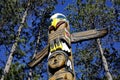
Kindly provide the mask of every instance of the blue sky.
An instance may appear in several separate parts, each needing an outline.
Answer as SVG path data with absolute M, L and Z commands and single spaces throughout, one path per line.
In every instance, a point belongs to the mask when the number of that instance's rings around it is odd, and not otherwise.
M 73 0 L 65 0 L 65 3 L 63 3 L 65 4 L 59 3 L 64 0 L 60 0 L 61 1 L 59 2 L 57 6 L 56 4 L 55 11 L 54 9 L 53 13 L 60 13 L 65 14 L 64 8 L 68 5 L 72 4 Z
M 61 13 L 65 14 L 65 13 L 64 9 L 67 5 L 72 4 L 73 0 L 65 0 L 65 4 L 63 6 L 60 2 L 58 5 L 56 5 L 55 11 L 54 9 L 53 13 Z M 0 59 L 7 61 L 5 60 L 7 60 L 5 52 L 6 50 L 5 46 L 0 46 L 0 56 L 1 54 Z M 119 54 L 120 52 L 120 42 L 115 42 L 113 45 L 114 48 L 118 50 L 119 50 Z M 106 5 L 108 5 L 108 7 L 112 7 L 110 6 L 112 5 L 109 0 L 106 2 Z M 72 50 L 74 54 L 74 51 L 76 47 L 75 48 L 76 44 L 72 44 Z M 81 44 L 82 45 L 78 47 L 81 48 L 83 47 L 81 46 L 83 46 L 85 42 Z M 4 66 L 2 65 L 0 64 L 0 66 Z M 78 69 L 77 67 L 76 70 Z

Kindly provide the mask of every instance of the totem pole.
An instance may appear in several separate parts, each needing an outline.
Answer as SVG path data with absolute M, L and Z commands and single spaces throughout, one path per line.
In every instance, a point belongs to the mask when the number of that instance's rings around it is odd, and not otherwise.
M 48 68 L 49 80 L 76 80 L 75 77 L 74 67 L 72 53 L 71 47 L 71 43 L 75 43 L 75 42 L 87 40 L 91 39 L 98 38 L 105 36 L 107 33 L 107 29 L 97 30 L 92 30 L 81 32 L 74 33 L 70 34 L 70 30 L 69 23 L 65 16 L 64 15 L 60 13 L 57 13 L 50 17 L 51 21 L 51 25 L 49 27 L 48 39 L 48 43 L 47 47 L 45 47 L 42 51 L 37 54 L 33 60 L 29 63 L 28 64 L 29 67 L 34 67 L 36 65 L 46 57 L 48 57 Z
M 58 13 L 54 15 L 50 18 L 52 20 L 51 25 L 49 28 L 49 37 L 48 42 L 50 46 L 49 47 L 48 65 L 48 70 L 50 77 L 50 79 L 48 80 L 75 80 L 75 75 L 74 73 L 73 62 L 71 48 L 71 36 L 69 30 L 70 32 L 69 24 L 66 18 L 63 14 Z

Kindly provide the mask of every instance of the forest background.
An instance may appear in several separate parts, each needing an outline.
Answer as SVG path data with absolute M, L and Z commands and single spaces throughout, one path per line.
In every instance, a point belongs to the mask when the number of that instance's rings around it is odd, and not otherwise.
M 69 21 L 71 30 L 71 33 L 81 31 L 86 31 L 92 29 L 97 29 L 108 28 L 108 34 L 104 37 L 99 40 L 101 40 L 101 44 L 104 52 L 104 55 L 108 63 L 109 70 L 113 78 L 113 80 L 119 80 L 120 78 L 120 1 L 118 0 L 1 0 L 0 3 L 0 78 L 2 77 L 7 60 L 11 53 L 13 53 L 12 56 L 13 57 L 12 62 L 10 66 L 10 70 L 8 72 L 5 77 L 5 80 L 27 80 L 30 78 L 34 80 L 48 80 L 47 67 L 47 58 L 45 59 L 35 67 L 32 70 L 32 76 L 30 76 L 29 71 L 30 73 L 30 69 L 27 64 L 31 61 L 32 57 L 38 52 L 42 50 L 48 43 L 48 28 L 50 24 L 50 19 L 49 21 L 50 16 L 54 14 L 55 13 L 62 13 L 66 16 Z M 94 40 L 90 40 L 72 44 L 72 47 L 74 62 L 76 76 L 76 80 L 106 80 L 105 71 L 102 62 L 100 53 L 96 39 L 92 39 Z

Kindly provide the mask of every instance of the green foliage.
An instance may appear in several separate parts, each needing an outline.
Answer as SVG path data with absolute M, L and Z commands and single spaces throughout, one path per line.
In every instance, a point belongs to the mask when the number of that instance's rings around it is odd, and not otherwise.
M 56 0 L 52 1 L 52 0 L 45 1 L 45 0 L 9 0 L 2 0 L 4 1 L 0 1 L 0 36 L 0 47 L 5 50 L 3 51 L 6 52 L 1 54 L 4 54 L 2 55 L 6 56 L 5 58 L 9 56 L 10 51 L 13 44 L 14 42 L 17 47 L 13 55 L 13 59 L 11 67 L 9 72 L 5 78 L 5 80 L 20 80 L 27 79 L 28 75 L 28 69 L 29 71 L 27 64 L 31 60 L 30 58 L 34 53 L 36 47 L 39 52 L 47 43 L 47 37 L 48 25 L 48 20 L 50 17 L 52 10 L 54 10 L 54 6 L 57 2 Z M 25 23 L 23 23 L 23 27 L 21 33 L 20 31 L 20 36 L 16 35 L 18 34 L 18 30 L 21 23 L 21 21 L 24 15 L 23 13 L 24 13 L 27 7 L 27 5 L 29 1 L 30 1 L 31 5 L 29 6 L 29 10 L 27 15 Z M 36 68 L 35 72 L 39 73 L 39 76 L 38 74 L 34 74 L 33 78 L 34 80 L 38 80 L 41 76 L 42 74 L 38 69 L 40 68 Z M 37 37 L 40 36 L 40 43 L 37 43 Z M 2 71 L 3 71 L 5 64 L 1 66 L 0 65 L 0 70 L 2 67 Z M 39 35 L 38 34 L 40 30 L 40 35 Z M 5 54 L 8 53 L 8 55 L 4 55 Z M 0 72 L 1 75 L 3 73 L 1 72 Z M 6 49 L 3 48 L 5 47 Z M 5 62 L 4 59 L 3 61 Z M 17 40 L 17 44 L 16 42 Z
M 21 63 L 15 62 L 17 63 L 12 64 L 10 70 L 8 75 L 7 73 L 7 77 L 6 75 L 5 80 L 23 80 L 26 74 L 25 72 L 24 74 L 24 65 L 19 64 Z
M 66 9 L 67 16 L 73 30 L 72 32 L 80 31 L 84 31 L 92 29 L 108 28 L 109 31 L 108 32 L 107 36 L 103 38 L 102 43 L 103 48 L 105 51 L 106 53 L 106 48 L 108 51 L 109 52 L 104 54 L 107 59 L 110 71 L 114 79 L 119 79 L 115 76 L 119 76 L 120 75 L 119 72 L 116 72 L 115 74 L 114 70 L 115 70 L 119 71 L 120 67 L 119 69 L 117 66 L 115 67 L 114 63 L 117 64 L 116 58 L 118 60 L 120 57 L 116 55 L 119 51 L 119 50 L 114 48 L 113 45 L 114 44 L 118 41 L 120 41 L 120 37 L 116 37 L 120 34 L 114 34 L 120 32 L 116 30 L 118 29 L 119 31 L 120 27 L 120 24 L 118 24 L 118 20 L 117 22 L 119 16 L 115 16 L 119 14 L 119 10 L 118 7 L 119 5 L 114 4 L 114 2 L 105 0 L 85 0 L 87 1 L 81 0 L 76 0 L 74 3 L 74 4 L 69 5 Z M 74 58 L 75 66 L 77 66 L 77 70 L 76 75 L 78 75 L 77 78 L 81 80 L 88 79 L 92 80 L 97 79 L 102 80 L 106 80 L 105 74 L 101 59 L 99 51 L 99 49 L 95 40 L 91 40 L 89 41 L 80 43 L 79 45 L 78 43 L 76 48 L 77 48 L 74 53 Z M 116 38 L 118 39 L 116 40 L 114 39 Z M 110 3 L 112 4 L 109 4 Z M 112 51 L 114 52 L 111 52 Z M 82 75 L 79 75 L 80 74 Z
M 104 51 L 105 56 L 107 59 L 109 66 L 110 72 L 111 72 L 114 79 L 115 80 L 119 80 L 120 74 L 120 70 L 119 65 L 120 59 L 119 55 L 120 51 L 114 47 L 115 43 L 120 41 L 120 34 L 119 29 L 120 31 L 119 16 L 120 18 L 119 12 L 120 14 L 119 9 L 120 5 L 119 0 L 89 0 L 74 0 L 73 3 L 68 5 L 65 11 L 72 29 L 72 32 L 81 31 L 85 31 L 91 29 L 105 28 L 108 27 L 108 34 L 106 37 L 102 38 L 102 44 Z M 47 44 L 48 38 L 48 33 L 49 19 L 53 12 L 56 6 L 56 4 L 61 3 L 62 5 L 66 3 L 66 0 L 59 0 L 61 1 L 55 0 L 30 0 L 31 4 L 29 7 L 29 9 L 27 17 L 22 29 L 20 37 L 18 38 L 18 42 L 17 47 L 14 53 L 14 58 L 9 72 L 5 78 L 5 80 L 26 80 L 28 77 L 28 73 L 29 69 L 27 65 L 28 61 L 29 63 L 32 58 L 32 54 L 33 55 L 36 49 L 38 52 L 44 48 Z M 27 4 L 29 0 L 1 0 L 0 3 L 0 49 L 1 47 L 0 53 L 2 56 L 1 55 L 0 59 L 3 59 L 3 63 L 6 63 L 6 57 L 8 57 L 12 46 L 15 41 L 17 32 L 19 26 L 24 12 L 27 6 Z M 106 80 L 105 73 L 102 64 L 101 58 L 99 53 L 97 44 L 95 40 L 91 40 L 89 41 L 81 42 L 77 44 L 75 44 L 76 48 L 75 52 L 73 49 L 74 60 L 76 75 L 77 80 Z M 33 69 L 33 77 L 32 75 L 33 80 L 48 80 L 47 69 L 46 71 L 47 65 L 46 64 L 47 60 L 45 60 Z M 5 64 L 3 64 L 0 68 L 0 78 L 1 76 L 4 68 Z M 1 57 L 5 55 L 5 60 Z M 109 1 L 110 5 L 107 4 L 107 1 Z M 37 39 L 39 39 L 39 43 L 37 43 Z M 4 54 L 7 53 L 7 55 Z
M 73 10 L 69 12 L 71 13 L 74 12 L 75 12 L 72 16 L 68 17 L 73 26 L 77 28 L 79 29 L 77 30 L 81 29 L 86 30 L 84 29 L 90 30 L 88 29 L 93 29 L 99 27 L 97 28 L 103 27 L 107 27 L 107 22 L 111 21 L 114 17 L 114 10 L 112 8 L 108 8 L 105 4 L 105 1 L 101 0 L 102 1 L 93 1 L 91 0 L 87 2 L 80 1 L 82 2 L 77 1 L 75 4 L 76 5 L 72 5 L 68 6 L 67 10 L 68 9 Z M 72 24 L 74 23 L 76 23 L 76 24 Z M 71 18 L 73 17 L 74 19 Z

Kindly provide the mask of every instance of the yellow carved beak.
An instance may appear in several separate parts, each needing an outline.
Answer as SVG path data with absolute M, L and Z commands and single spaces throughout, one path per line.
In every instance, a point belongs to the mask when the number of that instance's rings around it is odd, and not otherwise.
M 52 20 L 54 21 L 51 22 L 51 26 L 55 27 L 56 30 L 56 26 L 59 21 L 61 20 L 56 18 Z

